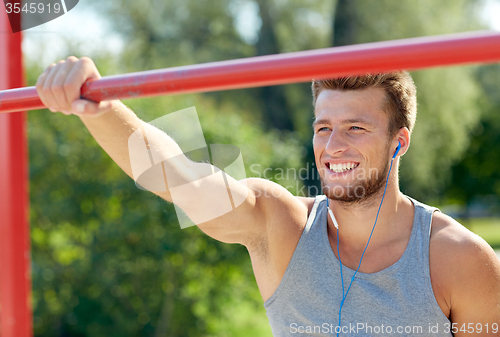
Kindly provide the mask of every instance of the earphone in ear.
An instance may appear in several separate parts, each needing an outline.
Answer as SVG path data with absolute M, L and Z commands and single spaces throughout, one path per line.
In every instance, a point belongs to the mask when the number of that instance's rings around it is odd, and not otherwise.
M 401 142 L 398 142 L 398 145 L 396 150 L 392 158 L 395 158 L 397 155 L 402 145 Z

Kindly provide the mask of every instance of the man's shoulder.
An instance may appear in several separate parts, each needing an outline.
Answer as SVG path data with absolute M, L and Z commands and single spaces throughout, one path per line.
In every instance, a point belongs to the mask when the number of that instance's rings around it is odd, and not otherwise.
M 500 261 L 493 250 L 486 241 L 466 228 L 451 217 L 439 212 L 435 212 L 433 216 L 432 222 L 430 246 L 431 252 L 431 262 L 447 280 L 447 288 L 451 291 L 455 288 L 455 292 L 464 293 L 469 291 L 473 291 L 476 286 L 484 287 L 493 282 L 497 282 L 500 275 Z
M 430 247 L 439 252 L 442 259 L 445 259 L 447 263 L 455 264 L 458 268 L 462 268 L 488 260 L 499 261 L 493 250 L 484 239 L 469 230 L 451 217 L 440 212 L 434 212 L 432 220 Z
M 253 191 L 257 197 L 260 197 L 272 199 L 281 199 L 281 201 L 290 200 L 298 205 L 304 206 L 308 208 L 309 212 L 312 208 L 317 198 L 311 197 L 305 197 L 295 196 L 286 188 L 272 181 L 266 179 L 258 178 L 247 178 L 239 181 L 246 185 L 249 189 Z
M 452 322 L 459 323 L 478 322 L 489 323 L 497 322 L 500 315 L 500 261 L 491 247 L 480 237 L 472 232 L 450 217 L 439 212 L 435 212 L 432 221 L 430 248 L 431 281 L 436 295 L 442 295 L 446 302 Z
M 288 234 L 292 230 L 302 230 L 314 205 L 316 198 L 295 196 L 286 188 L 274 182 L 265 179 L 257 178 L 248 178 L 240 181 L 245 184 L 255 197 L 255 203 L 259 209 L 261 209 L 265 215 L 267 227 L 265 234 L 268 235 L 278 234 L 279 238 L 283 236 L 283 231 Z
M 434 212 L 432 220 L 431 235 L 431 245 L 435 245 L 447 255 L 451 258 L 457 259 L 466 262 L 465 260 L 473 259 L 481 257 L 484 253 L 490 251 L 494 255 L 492 248 L 487 244 L 485 240 L 468 229 L 451 217 L 440 212 Z
M 316 201 L 316 198 L 312 197 L 305 197 L 295 196 L 296 200 L 298 201 L 308 209 L 308 217 L 311 212 L 313 208 Z
M 441 212 L 436 208 L 417 202 L 417 205 L 435 210 L 432 215 L 430 239 L 430 244 L 431 254 L 440 261 L 448 265 L 452 265 L 456 264 L 460 265 L 486 258 L 493 258 L 498 259 L 493 250 L 484 239 L 472 232 L 453 218 Z

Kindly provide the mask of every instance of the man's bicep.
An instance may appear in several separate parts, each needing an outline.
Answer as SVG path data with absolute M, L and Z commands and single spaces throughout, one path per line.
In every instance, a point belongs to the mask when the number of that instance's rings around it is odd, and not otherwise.
M 248 248 L 252 245 L 256 245 L 266 239 L 268 225 L 274 221 L 274 217 L 281 212 L 286 212 L 284 205 L 295 201 L 293 195 L 283 187 L 277 184 L 264 179 L 254 178 L 245 179 L 237 181 L 228 176 L 228 192 L 232 201 L 230 210 L 226 205 L 223 210 L 229 210 L 218 217 L 202 223 L 197 223 L 198 227 L 208 235 L 220 241 L 228 243 L 239 243 L 244 245 Z

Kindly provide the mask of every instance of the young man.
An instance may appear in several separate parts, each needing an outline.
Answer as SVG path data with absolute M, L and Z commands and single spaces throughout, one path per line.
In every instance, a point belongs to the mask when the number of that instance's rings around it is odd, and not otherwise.
M 275 336 L 315 336 L 340 334 L 344 336 L 387 335 L 463 336 L 471 333 L 500 337 L 500 262 L 491 248 L 481 239 L 447 216 L 402 194 L 398 185 L 398 160 L 408 149 L 416 112 L 415 88 L 410 76 L 406 72 L 313 82 L 315 112 L 314 133 L 314 151 L 326 197 L 308 198 L 295 197 L 281 186 L 262 179 L 230 180 L 227 186 L 203 174 L 211 165 L 189 161 L 170 137 L 141 120 L 118 100 L 96 103 L 80 99 L 80 88 L 87 79 L 98 79 L 100 75 L 91 59 L 70 57 L 48 67 L 37 82 L 37 89 L 43 103 L 53 111 L 78 115 L 99 144 L 129 176 L 133 177 L 127 140 L 139 128 L 146 134 L 149 148 L 160 153 L 162 158 L 178 158 L 165 166 L 176 175 L 176 183 L 199 181 L 190 191 L 176 197 L 175 201 L 205 233 L 220 241 L 245 245 L 249 251 L 255 275 Z M 243 200 L 235 209 L 209 221 L 201 220 L 214 206 L 214 197 L 205 191 L 225 190 L 230 184 L 233 199 Z M 173 198 L 167 186 L 166 191 L 155 193 L 171 203 Z

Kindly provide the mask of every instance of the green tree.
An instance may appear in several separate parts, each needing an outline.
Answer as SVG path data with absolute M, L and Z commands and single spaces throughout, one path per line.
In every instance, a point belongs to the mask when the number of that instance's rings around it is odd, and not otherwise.
M 446 196 L 449 202 L 465 206 L 466 212 L 474 202 L 480 202 L 498 212 L 500 201 L 500 174 L 498 168 L 500 161 L 500 153 L 497 148 L 500 141 L 500 99 L 498 95 L 500 88 L 498 81 L 500 77 L 500 66 L 496 64 L 482 67 L 478 69 L 477 75 L 483 89 L 486 94 L 479 103 L 484 113 L 480 123 L 474 130 L 470 144 L 461 161 L 452 167 L 452 177 L 446 192 Z M 467 211 L 463 216 L 468 217 Z

